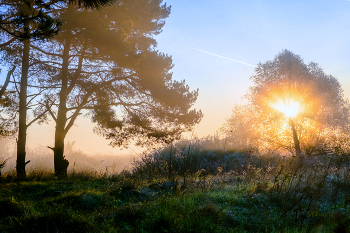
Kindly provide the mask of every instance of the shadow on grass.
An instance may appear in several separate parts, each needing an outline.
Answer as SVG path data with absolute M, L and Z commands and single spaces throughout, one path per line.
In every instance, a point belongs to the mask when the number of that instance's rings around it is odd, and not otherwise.
M 6 200 L 1 200 L 0 203 L 0 220 L 1 220 L 8 217 L 18 217 L 25 214 L 21 207 L 13 198 Z
M 66 196 L 60 197 L 54 200 L 50 201 L 51 204 L 56 204 L 65 206 L 73 208 L 74 210 L 89 211 L 93 211 L 99 205 L 100 201 L 100 196 L 92 193 L 84 193 L 82 194 L 71 194 Z
M 88 222 L 78 219 L 74 218 L 66 213 L 55 213 L 53 214 L 46 214 L 45 216 L 41 216 L 33 218 L 29 218 L 25 219 L 21 222 L 14 225 L 9 231 L 10 232 L 61 232 L 73 233 L 92 232 L 97 232 Z

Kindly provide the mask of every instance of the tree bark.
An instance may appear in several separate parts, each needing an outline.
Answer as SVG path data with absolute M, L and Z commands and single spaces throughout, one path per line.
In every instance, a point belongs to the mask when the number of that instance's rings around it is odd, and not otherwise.
M 69 164 L 68 160 L 64 156 L 64 141 L 66 134 L 65 128 L 67 120 L 67 109 L 66 105 L 67 99 L 68 79 L 69 55 L 71 43 L 71 36 L 69 35 L 66 40 L 64 47 L 63 56 L 62 70 L 61 79 L 61 91 L 59 97 L 60 100 L 58 110 L 56 122 L 55 138 L 54 157 L 54 161 L 55 175 L 60 178 L 63 178 L 67 176 L 67 169 Z
M 296 154 L 296 156 L 301 157 L 302 157 L 301 152 L 300 146 L 300 142 L 295 128 L 295 124 L 292 118 L 290 118 L 291 128 L 292 128 L 293 138 Z
M 23 41 L 23 47 L 22 68 L 21 79 L 20 83 L 19 106 L 19 127 L 17 143 L 17 155 L 16 170 L 18 179 L 24 179 L 26 176 L 25 168 L 26 164 L 25 160 L 26 154 L 26 149 L 25 151 L 26 143 L 26 136 L 27 126 L 26 122 L 27 114 L 27 85 L 28 79 L 29 59 L 30 45 L 30 41 L 31 40 L 27 39 Z

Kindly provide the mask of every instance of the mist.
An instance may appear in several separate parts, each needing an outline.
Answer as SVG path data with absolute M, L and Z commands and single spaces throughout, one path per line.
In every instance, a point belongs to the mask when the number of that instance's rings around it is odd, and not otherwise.
M 234 232 L 350 232 L 350 101 L 350 72 L 349 39 L 350 1 L 253 1 L 111 0 L 0 0 L 0 232 L 196 232 L 211 233 Z
M 69 166 L 68 171 L 69 174 L 80 173 L 89 173 L 97 175 L 110 176 L 122 172 L 123 170 L 130 171 L 132 167 L 131 162 L 140 157 L 134 153 L 134 155 L 128 154 L 99 153 L 94 153 L 88 154 L 75 147 L 75 141 L 72 142 L 68 142 L 65 147 L 65 152 L 64 156 L 71 162 L 71 166 Z M 26 148 L 27 154 L 26 158 L 30 161 L 26 166 L 30 174 L 38 173 L 39 174 L 54 173 L 53 152 L 46 146 L 38 144 L 38 145 L 34 147 L 29 146 Z M 15 176 L 16 159 L 16 143 L 15 139 L 5 138 L 0 138 L 0 158 L 9 159 L 5 167 L 1 170 L 1 174 L 4 176 L 10 175 Z

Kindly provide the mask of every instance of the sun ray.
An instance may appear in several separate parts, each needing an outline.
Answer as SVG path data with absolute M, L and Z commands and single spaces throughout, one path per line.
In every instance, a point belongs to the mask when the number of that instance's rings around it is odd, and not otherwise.
M 278 103 L 273 105 L 273 107 L 279 111 L 284 113 L 287 117 L 293 117 L 297 115 L 299 110 L 299 105 L 295 102 L 284 103 L 282 102 L 278 102 Z

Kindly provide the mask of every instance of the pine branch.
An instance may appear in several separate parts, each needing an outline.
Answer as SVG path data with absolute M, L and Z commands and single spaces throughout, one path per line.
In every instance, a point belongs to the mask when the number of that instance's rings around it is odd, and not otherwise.
M 8 73 L 4 84 L 0 91 L 0 100 L 5 91 L 10 81 L 10 78 L 16 67 L 17 66 L 13 66 L 13 67 Z
M 27 124 L 27 128 L 28 127 L 43 116 L 49 111 L 47 110 L 45 111 L 35 118 L 30 122 Z
M 4 47 L 7 46 L 16 40 L 16 38 L 14 37 L 8 41 L 4 43 L 0 44 L 0 47 Z
M 43 50 L 43 49 L 38 48 L 37 46 L 31 45 L 31 47 L 41 52 L 42 53 L 47 54 L 45 55 L 56 56 L 62 58 L 62 55 L 60 54 L 51 53 Z

